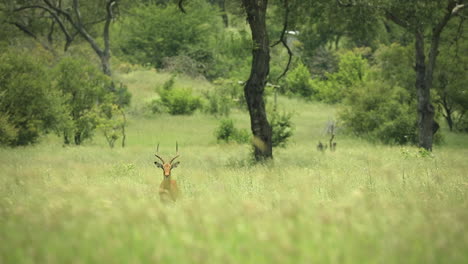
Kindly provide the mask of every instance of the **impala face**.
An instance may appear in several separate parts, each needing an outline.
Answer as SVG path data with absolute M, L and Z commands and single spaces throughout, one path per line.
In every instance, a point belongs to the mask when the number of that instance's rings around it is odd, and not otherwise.
M 172 164 L 173 163 L 166 163 L 158 156 L 156 157 L 160 158 L 163 163 L 160 163 L 156 161 L 154 162 L 156 166 L 162 169 L 163 169 L 164 175 L 165 177 L 169 177 L 171 175 L 171 171 L 172 169 L 177 167 L 180 163 L 181 162 L 176 162 Z M 179 156 L 177 156 L 171 160 L 171 162 L 176 158 Z
M 175 159 L 179 157 L 179 155 L 178 154 L 174 157 L 168 162 L 165 162 L 159 155 L 155 154 L 155 156 L 163 163 L 161 163 L 157 161 L 154 162 L 155 165 L 163 170 L 165 178 L 169 178 L 171 174 L 171 171 L 172 169 L 177 167 L 180 163 L 181 162 L 177 162 L 173 163 Z M 176 152 L 177 154 L 178 152 L 178 145 L 176 141 Z M 157 153 L 159 150 L 159 143 L 157 147 Z

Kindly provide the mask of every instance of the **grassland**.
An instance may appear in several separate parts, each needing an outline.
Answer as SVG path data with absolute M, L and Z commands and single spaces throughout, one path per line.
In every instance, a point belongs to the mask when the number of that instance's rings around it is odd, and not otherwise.
M 336 108 L 330 106 L 280 97 L 280 104 L 294 112 L 295 134 L 287 148 L 275 150 L 275 162 L 262 165 L 251 165 L 248 158 L 250 151 L 247 145 L 217 144 L 213 134 L 218 122 L 216 118 L 198 113 L 192 116 L 142 115 L 144 101 L 154 96 L 153 88 L 170 77 L 164 74 L 141 71 L 121 76 L 135 95 L 130 111 L 127 148 L 109 149 L 101 136 L 81 147 L 62 147 L 60 140 L 51 135 L 35 146 L 0 150 L 0 263 L 468 263 L 468 136 L 445 132 L 446 144 L 436 147 L 433 154 L 429 156 L 412 147 L 384 146 L 341 135 L 337 136 L 338 148 L 336 152 L 319 153 L 315 148 L 318 140 L 325 140 L 324 129 L 327 121 L 334 117 Z M 184 197 L 174 205 L 161 205 L 157 192 L 163 173 L 153 165 L 155 146 L 160 141 L 160 153 L 165 156 L 173 155 L 176 139 L 182 155 L 180 167 L 173 171 Z M 238 127 L 249 127 L 248 115 L 236 110 L 231 114 Z M 210 85 L 201 80 L 179 79 L 179 85 L 202 87 Z

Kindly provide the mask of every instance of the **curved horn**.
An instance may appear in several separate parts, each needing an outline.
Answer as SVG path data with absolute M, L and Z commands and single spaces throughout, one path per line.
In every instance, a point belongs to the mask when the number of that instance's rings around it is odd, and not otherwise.
M 175 157 L 171 159 L 169 163 L 171 163 L 171 165 L 173 161 L 181 155 L 176 155 Z
M 178 154 L 178 144 L 176 140 L 176 156 L 175 157 L 171 159 L 169 163 L 171 163 L 177 158 L 181 155 Z
M 155 154 L 154 155 L 158 158 L 164 163 L 166 162 L 159 156 L 160 155 Z M 159 144 L 158 142 L 157 149 L 157 154 L 159 151 Z

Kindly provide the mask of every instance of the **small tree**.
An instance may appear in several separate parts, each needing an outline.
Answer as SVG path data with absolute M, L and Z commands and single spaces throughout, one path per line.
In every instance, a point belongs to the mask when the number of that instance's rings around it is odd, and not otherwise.
M 64 95 L 67 106 L 69 116 L 72 123 L 71 126 L 64 127 L 61 132 L 64 138 L 64 143 L 69 144 L 73 141 L 75 145 L 80 145 L 84 140 L 92 137 L 95 129 L 99 126 L 102 120 L 99 118 L 114 101 L 114 94 L 109 94 L 106 90 L 111 81 L 109 77 L 106 76 L 96 68 L 88 64 L 86 60 L 70 57 L 65 57 L 55 68 L 56 84 L 58 88 Z M 107 111 L 107 119 L 112 119 L 112 111 Z

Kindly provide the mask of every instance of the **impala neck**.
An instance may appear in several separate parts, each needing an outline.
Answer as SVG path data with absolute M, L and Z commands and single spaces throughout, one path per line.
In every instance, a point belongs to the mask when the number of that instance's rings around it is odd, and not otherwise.
M 171 180 L 171 176 L 165 177 L 167 176 L 162 176 L 164 177 L 163 180 L 163 186 L 165 187 L 169 187 L 170 185 Z

